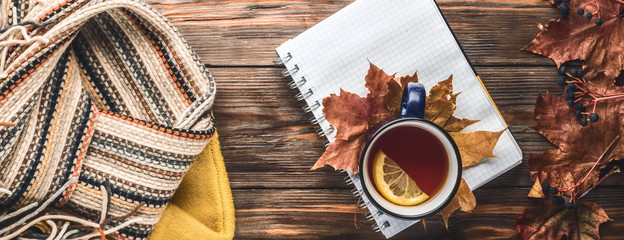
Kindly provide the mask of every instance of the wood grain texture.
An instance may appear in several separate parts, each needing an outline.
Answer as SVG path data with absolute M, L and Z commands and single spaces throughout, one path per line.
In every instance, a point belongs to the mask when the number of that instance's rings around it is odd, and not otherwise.
M 217 82 L 217 97 L 214 108 L 236 209 L 236 239 L 380 239 L 383 235 L 370 231 L 370 222 L 364 220 L 362 209 L 356 216 L 360 230 L 352 226 L 357 199 L 350 195 L 351 187 L 343 182 L 344 174 L 325 168 L 314 171 L 309 170 L 324 150 L 324 139 L 315 135 L 316 127 L 307 121 L 313 116 L 300 110 L 304 105 L 293 98 L 297 91 L 287 88 L 289 80 L 279 76 L 281 69 L 270 62 L 278 56 L 274 50 L 280 43 L 299 34 L 349 4 L 351 0 L 194 0 L 147 0 L 177 26 L 213 74 Z M 558 16 L 558 10 L 543 0 L 437 0 L 440 8 L 508 124 L 525 155 L 522 164 L 475 191 L 478 204 L 473 213 L 459 213 L 450 218 L 448 232 L 438 216 L 429 219 L 426 233 L 419 223 L 392 239 L 515 239 L 514 221 L 533 202 L 526 197 L 531 184 L 526 163 L 527 154 L 539 153 L 554 147 L 547 140 L 530 127 L 534 124 L 533 111 L 535 100 L 539 93 L 549 91 L 560 95 L 562 90 L 556 83 L 557 74 L 552 60 L 519 50 L 539 32 L 536 25 Z M 624 226 L 624 200 L 621 196 L 623 181 L 621 177 L 611 177 L 586 198 L 600 204 L 614 221 L 600 226 L 602 239 L 621 239 L 620 229 Z
M 236 237 L 243 239 L 287 239 L 291 238 L 308 239 L 382 239 L 381 233 L 371 233 L 370 228 L 371 224 L 364 217 L 367 209 L 358 209 L 357 218 L 358 230 L 354 225 L 355 203 L 348 189 L 245 189 L 243 190 L 234 190 L 237 224 Z M 526 197 L 529 188 L 501 189 L 482 189 L 474 191 L 478 204 L 472 213 L 457 213 L 450 218 L 447 232 L 440 216 L 434 216 L 427 219 L 427 231 L 425 232 L 420 222 L 391 239 L 512 239 L 516 236 L 513 224 L 516 218 L 522 214 L 525 208 L 533 206 L 534 202 Z M 597 188 L 586 200 L 596 202 L 602 206 L 613 221 L 600 226 L 603 239 L 621 239 L 620 229 L 624 226 L 624 218 L 620 217 L 624 212 L 624 200 L 621 196 L 621 188 Z
M 153 1 L 149 1 L 177 26 L 206 64 L 221 66 L 268 66 L 272 65 L 271 61 L 277 57 L 274 49 L 287 39 L 292 38 L 349 4 L 352 1 L 314 1 L 300 0 L 220 1 Z M 519 50 L 533 39 L 538 32 L 537 23 L 545 23 L 558 14 L 557 9 L 550 7 L 547 2 L 538 0 L 526 1 L 497 1 L 493 0 L 469 1 L 441 0 L 438 4 L 472 63 L 478 66 L 485 65 L 553 65 L 552 61 Z

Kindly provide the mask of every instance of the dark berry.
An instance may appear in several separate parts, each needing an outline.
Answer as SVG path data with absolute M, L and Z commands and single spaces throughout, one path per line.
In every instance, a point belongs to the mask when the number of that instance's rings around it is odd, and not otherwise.
M 582 115 L 582 111 L 578 109 L 577 108 L 574 113 L 577 118 L 580 118 Z
M 578 78 L 582 77 L 582 70 L 578 69 L 572 69 L 568 72 L 571 72 L 569 73 L 575 77 L 579 77 Z
M 596 25 L 601 25 L 603 23 L 602 19 L 596 19 L 595 21 Z
M 575 104 L 575 108 L 578 110 L 582 110 L 583 108 L 583 107 L 582 103 L 578 102 Z
M 545 181 L 546 182 L 544 182 L 541 184 L 542 188 L 544 194 L 547 194 L 550 188 L 550 187 L 549 183 Z
M 584 14 L 584 10 L 581 8 L 580 7 L 577 11 L 578 16 L 579 15 L 583 15 Z
M 559 5 L 561 15 L 563 16 L 561 17 L 567 17 L 569 14 L 569 9 L 568 5 L 562 3 L 562 4 Z
M 574 99 L 575 95 L 575 92 L 573 91 L 568 91 L 566 94 L 566 99 L 570 100 Z M 573 105 L 568 105 L 571 107 L 575 104 L 571 104 Z
M 587 126 L 588 122 L 586 118 L 580 118 L 579 121 L 581 126 Z
M 573 209 L 577 209 L 578 205 L 577 203 L 572 203 L 572 207 Z
M 565 202 L 564 204 L 564 208 L 568 209 L 572 209 L 573 208 L 573 204 L 570 202 Z
M 566 85 L 568 91 L 574 91 L 575 87 L 576 87 L 574 83 L 568 83 L 567 86 Z
M 558 77 L 558 83 L 560 86 L 564 86 L 566 84 L 566 80 L 565 76 L 561 75 Z
M 558 196 L 555 196 L 551 197 L 551 202 L 554 204 L 558 205 L 562 205 L 565 201 L 563 198 L 563 197 Z
M 567 99 L 567 104 L 569 107 L 573 107 L 574 105 L 574 100 L 573 99 L 569 99 L 568 101 Z
M 558 71 L 559 74 L 565 76 L 566 70 L 566 66 L 561 66 Z
M 557 188 L 555 187 L 551 187 L 550 189 L 550 193 L 554 195 L 558 193 L 559 192 Z
M 593 16 L 591 12 L 590 14 L 589 11 L 586 15 L 587 20 L 588 19 L 592 19 Z
M 591 113 L 589 116 L 589 118 L 591 122 L 595 122 L 599 120 L 599 116 L 595 113 Z

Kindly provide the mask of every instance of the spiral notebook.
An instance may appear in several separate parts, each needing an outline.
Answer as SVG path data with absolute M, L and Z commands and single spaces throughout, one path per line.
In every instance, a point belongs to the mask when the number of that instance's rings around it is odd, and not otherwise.
M 385 72 L 399 76 L 410 75 L 418 70 L 419 81 L 425 85 L 427 91 L 439 81 L 446 80 L 452 73 L 455 92 L 461 92 L 457 99 L 456 117 L 481 120 L 464 130 L 468 132 L 478 130 L 498 131 L 508 127 L 481 81 L 472 68 L 441 13 L 436 3 L 432 0 L 358 0 L 292 39 L 285 42 L 276 49 L 280 57 L 276 62 L 285 66 L 284 75 L 292 77 L 293 81 L 289 86 L 299 89 L 300 93 L 295 97 L 307 103 L 304 111 L 313 113 L 312 123 L 320 125 L 320 135 L 326 136 L 329 142 L 333 141 L 336 131 L 324 118 L 322 110 L 322 99 L 333 93 L 339 94 L 340 88 L 364 97 L 368 92 L 364 85 L 364 78 L 369 67 L 369 61 L 382 68 Z M 508 129 L 503 133 L 493 152 L 497 158 L 486 159 L 474 167 L 464 169 L 463 176 L 471 189 L 475 189 L 502 174 L 520 163 L 522 159 L 522 152 Z M 380 231 L 389 238 L 414 224 L 419 220 L 407 220 L 394 217 L 384 213 L 371 204 L 365 195 L 361 195 L 361 185 L 356 177 L 351 173 L 347 173 L 346 182 L 354 185 L 354 195 L 362 197 L 364 204 L 369 210 L 369 217 L 374 221 L 373 230 Z

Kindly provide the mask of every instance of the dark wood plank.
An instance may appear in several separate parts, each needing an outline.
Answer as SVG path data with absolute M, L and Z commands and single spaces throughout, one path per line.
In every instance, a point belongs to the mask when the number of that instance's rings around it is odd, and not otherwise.
M 381 239 L 381 233 L 372 234 L 370 229 L 371 223 L 364 219 L 364 214 L 367 210 L 359 210 L 357 221 L 360 229 L 354 228 L 354 216 L 357 199 L 351 196 L 348 190 L 342 189 L 298 190 L 252 189 L 233 191 L 237 220 L 236 237 L 242 239 Z M 439 215 L 427 219 L 427 231 L 425 232 L 421 224 L 415 225 L 391 239 L 511 239 L 515 238 L 514 222 L 523 212 L 525 208 L 534 206 L 533 200 L 527 199 L 528 188 L 514 189 L 480 189 L 474 192 L 478 203 L 472 213 L 457 213 L 450 218 L 448 232 Z M 624 224 L 624 200 L 621 196 L 621 189 L 607 188 L 599 188 L 583 199 L 598 203 L 614 221 L 602 225 L 600 229 L 602 239 L 617 239 Z
M 318 137 L 314 132 L 317 128 L 307 121 L 313 115 L 304 113 L 300 108 L 304 105 L 295 101 L 293 96 L 298 92 L 287 87 L 288 80 L 279 76 L 280 69 L 266 68 L 210 68 L 218 84 L 218 95 L 214 109 L 230 179 L 232 188 L 350 188 L 343 183 L 344 174 L 338 173 L 327 167 L 321 170 L 311 171 L 309 169 L 323 152 L 325 138 Z M 530 127 L 533 123 L 533 105 L 538 94 L 547 90 L 560 94 L 563 90 L 556 83 L 556 70 L 552 67 L 477 67 L 485 85 L 508 123 L 512 132 L 525 154 L 542 152 L 553 147 L 547 140 Z M 524 163 L 483 187 L 531 187 L 527 167 Z M 614 179 L 604 183 L 605 185 L 622 184 L 622 180 Z
M 294 37 L 349 4 L 352 1 L 335 1 L 319 0 L 315 1 L 295 0 L 223 1 L 193 1 L 171 0 L 164 1 L 148 0 L 160 11 L 176 25 L 205 63 L 210 65 L 231 66 L 247 65 L 256 66 L 270 66 L 273 59 L 277 57 L 274 49 L 286 40 Z M 552 61 L 520 50 L 525 45 L 539 32 L 536 26 L 538 22 L 546 23 L 550 18 L 558 17 L 558 11 L 545 1 L 537 0 L 499 1 L 494 0 L 472 1 L 438 0 L 441 9 L 471 61 L 477 66 L 488 65 L 553 65 Z

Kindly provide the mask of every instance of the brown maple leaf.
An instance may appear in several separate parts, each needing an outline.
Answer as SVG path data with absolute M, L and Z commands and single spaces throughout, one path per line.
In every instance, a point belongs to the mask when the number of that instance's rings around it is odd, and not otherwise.
M 479 121 L 480 120 L 460 119 L 453 116 L 456 106 L 456 100 L 459 93 L 453 94 L 453 83 L 452 85 L 453 76 L 452 75 L 445 80 L 440 82 L 431 88 L 427 97 L 426 106 L 425 119 L 433 122 L 444 128 L 448 132 L 458 132 L 470 125 Z
M 364 146 L 364 137 L 358 137 L 350 140 L 335 139 L 327 148 L 324 154 L 319 159 L 312 168 L 312 170 L 328 165 L 332 166 L 336 170 L 338 169 L 351 170 L 356 173 L 359 165 L 359 158 Z M 356 158 L 358 161 L 354 161 Z
M 458 209 L 459 209 L 465 212 L 471 212 L 476 206 L 476 198 L 463 178 L 462 178 L 461 182 L 456 194 L 446 207 L 440 211 L 446 227 L 448 230 L 448 220 L 452 214 Z
M 499 138 L 506 129 L 497 132 L 483 131 L 479 131 L 463 133 L 461 132 L 451 132 L 449 133 L 457 145 L 462 159 L 462 164 L 463 168 L 472 166 L 487 158 L 496 157 L 492 154 L 493 150 L 497 143 Z
M 565 235 L 569 239 L 600 239 L 599 232 L 599 225 L 603 223 L 611 220 L 604 211 L 598 204 L 591 202 L 579 202 L 577 209 L 567 209 L 560 205 L 555 205 L 548 199 L 542 199 L 536 207 L 526 209 L 523 215 L 518 218 L 514 224 L 518 234 L 517 239 L 534 240 L 561 240 Z
M 460 119 L 453 116 L 451 116 L 448 120 L 443 127 L 447 132 L 458 132 L 462 130 L 468 126 L 473 124 L 479 121 L 480 120 L 472 120 L 464 118 Z
M 583 60 L 583 70 L 586 79 L 595 79 L 601 72 L 613 81 L 624 67 L 624 40 L 624 20 L 622 14 L 623 4 L 617 1 L 609 0 L 598 0 L 600 7 L 600 13 L 590 20 L 583 15 L 576 14 L 576 10 L 588 1 L 575 0 L 569 2 L 570 15 L 557 20 L 552 20 L 545 26 L 540 26 L 541 31 L 531 43 L 522 49 L 551 58 L 559 66 L 567 61 L 578 59 Z M 584 13 L 593 13 L 597 10 L 594 4 L 585 5 Z M 600 26 L 595 23 L 595 18 L 600 18 L 603 22 Z
M 418 82 L 417 72 L 410 76 L 405 76 L 398 78 L 393 78 L 393 81 L 387 81 L 387 90 L 383 96 L 384 101 L 394 116 L 398 116 L 399 114 L 401 104 L 402 96 L 403 91 L 405 87 L 410 82 Z
M 340 95 L 332 94 L 323 100 L 323 111 L 325 118 L 337 131 L 334 141 L 329 145 L 324 153 L 317 161 L 311 169 L 313 170 L 324 166 L 329 165 L 336 169 L 350 170 L 357 174 L 361 152 L 364 146 L 367 132 L 379 122 L 392 116 L 383 99 L 383 95 L 387 95 L 388 89 L 387 85 L 389 81 L 393 81 L 393 76 L 388 75 L 381 69 L 371 63 L 369 70 L 365 78 L 365 85 L 370 93 L 365 97 L 361 97 L 355 94 L 341 90 Z
M 381 97 L 387 94 L 388 90 L 388 84 L 394 77 L 394 75 L 391 76 L 387 74 L 381 69 L 369 61 L 370 65 L 367 75 L 365 77 L 365 86 L 369 91 L 368 96 L 377 97 Z
M 328 107 L 323 108 L 323 112 L 327 121 L 338 130 L 335 137 L 338 139 L 349 140 L 360 136 L 366 132 L 370 125 L 374 125 L 382 119 L 389 117 L 389 112 L 382 101 L 378 98 L 365 97 L 361 97 L 355 94 L 340 89 L 340 95 L 333 94 L 323 100 L 323 105 Z
M 568 107 L 563 97 L 557 97 L 547 92 L 546 96 L 538 96 L 535 111 L 535 117 L 538 123 L 532 127 L 559 148 L 549 150 L 540 154 L 529 154 L 528 164 L 532 180 L 542 182 L 547 181 L 551 186 L 562 187 L 566 185 L 572 186 L 582 180 L 597 160 L 601 158 L 596 170 L 592 171 L 585 182 L 576 190 L 582 193 L 594 184 L 598 179 L 599 171 L 607 162 L 624 158 L 624 141 L 617 141 L 614 146 L 609 147 L 616 137 L 620 136 L 624 137 L 624 128 L 622 124 L 624 120 L 624 100 L 620 98 L 601 102 L 596 110 L 600 120 L 582 128 L 573 112 L 573 108 Z M 624 88 L 615 86 L 606 78 L 588 83 L 588 88 L 597 93 L 606 95 L 618 92 L 624 92 Z M 566 177 L 567 173 L 572 173 L 572 178 Z M 605 156 L 601 157 L 606 152 Z
M 370 93 L 368 97 L 361 97 L 355 94 L 341 90 L 340 95 L 332 94 L 323 100 L 325 119 L 337 129 L 336 137 L 312 168 L 312 170 L 328 165 L 338 169 L 351 170 L 356 174 L 358 170 L 359 160 L 360 155 L 365 143 L 365 136 L 369 128 L 373 126 L 382 119 L 390 117 L 390 113 L 382 99 L 378 97 L 372 97 Z

